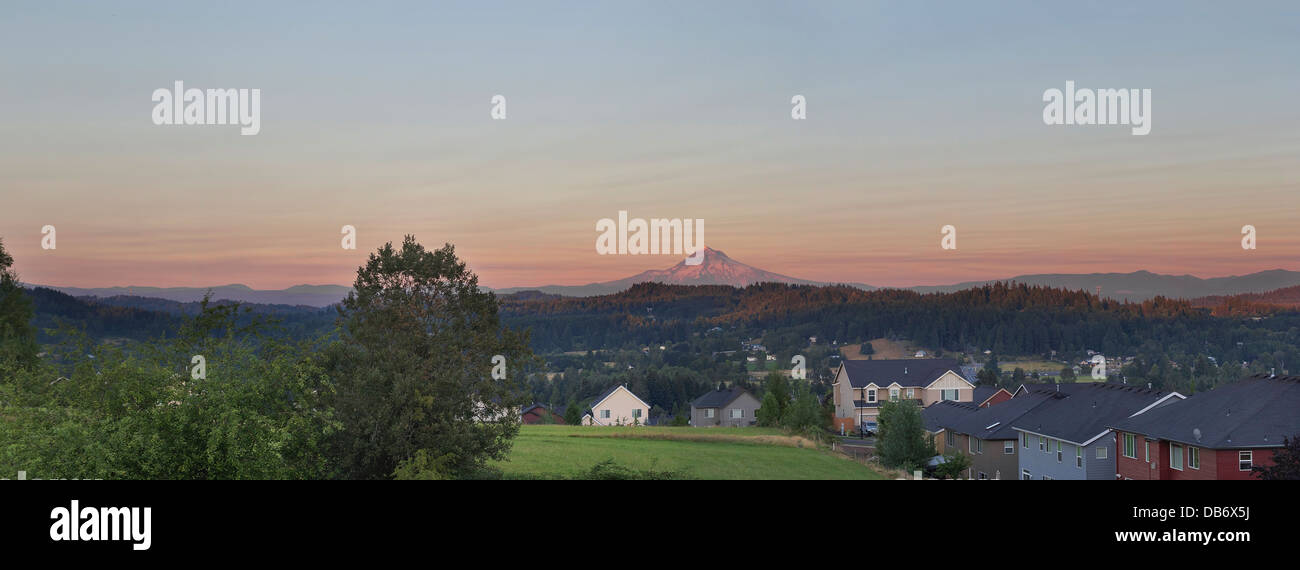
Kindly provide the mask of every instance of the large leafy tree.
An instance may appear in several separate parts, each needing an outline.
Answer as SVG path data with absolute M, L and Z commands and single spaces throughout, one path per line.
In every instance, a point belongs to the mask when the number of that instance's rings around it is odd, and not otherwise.
M 880 458 L 887 466 L 911 470 L 922 467 L 935 453 L 933 445 L 926 437 L 920 407 L 914 400 L 903 400 L 896 402 L 882 402 L 878 419 L 878 436 L 877 447 Z
M 33 314 L 32 304 L 23 291 L 12 268 L 14 260 L 4 249 L 2 240 L 0 242 L 0 363 L 17 364 L 21 366 L 31 364 L 35 359 L 38 350 L 34 331 L 31 325 Z
M 353 478 L 389 478 L 402 465 L 402 478 L 432 478 L 465 475 L 506 454 L 519 425 L 519 406 L 524 403 L 522 375 L 533 363 L 526 336 L 502 327 L 495 295 L 480 289 L 477 277 L 458 259 L 451 244 L 430 252 L 408 235 L 399 248 L 387 242 L 359 268 L 353 290 L 340 306 L 340 341 L 331 347 L 326 358 L 335 389 L 331 400 L 343 427 L 334 440 L 333 452 L 343 476 Z M 491 376 L 498 355 L 505 358 L 506 378 L 498 381 Z M 439 473 L 419 473 L 420 469 L 436 469 Z

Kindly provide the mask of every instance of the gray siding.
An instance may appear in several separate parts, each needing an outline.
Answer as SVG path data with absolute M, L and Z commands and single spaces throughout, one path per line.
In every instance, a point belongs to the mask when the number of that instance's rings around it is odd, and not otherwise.
M 1029 470 L 1032 480 L 1042 480 L 1045 476 L 1058 480 L 1113 480 L 1115 476 L 1115 446 L 1113 434 L 1108 433 L 1083 449 L 1083 466 L 1079 467 L 1076 461 L 1076 445 L 1046 437 L 1049 451 L 1041 451 L 1037 435 L 1029 434 L 1029 448 L 1026 449 L 1017 441 L 1017 451 L 1019 456 L 1017 478 L 1020 478 L 1024 470 Z M 1105 459 L 1097 459 L 1097 449 L 1105 449 Z M 1057 459 L 1056 447 L 1059 441 L 1061 451 L 1061 461 Z
M 691 425 L 697 427 L 744 427 L 756 425 L 756 411 L 760 406 L 760 402 L 752 395 L 748 393 L 743 393 L 724 408 L 697 408 L 692 405 L 691 412 Z M 731 410 L 740 410 L 742 417 L 738 418 L 731 418 Z M 714 418 L 706 418 L 707 409 L 712 409 L 714 413 Z

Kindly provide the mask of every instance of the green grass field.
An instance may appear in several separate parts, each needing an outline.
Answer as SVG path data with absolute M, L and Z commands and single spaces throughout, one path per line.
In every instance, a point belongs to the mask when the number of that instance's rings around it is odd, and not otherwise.
M 782 434 L 779 430 L 755 428 L 625 427 L 525 425 L 516 439 L 509 459 L 495 464 L 507 476 L 562 477 L 586 470 L 608 458 L 631 468 L 681 471 L 688 477 L 698 479 L 885 479 L 882 475 L 859 463 L 815 447 L 805 440 L 805 447 L 795 447 L 799 440 Z

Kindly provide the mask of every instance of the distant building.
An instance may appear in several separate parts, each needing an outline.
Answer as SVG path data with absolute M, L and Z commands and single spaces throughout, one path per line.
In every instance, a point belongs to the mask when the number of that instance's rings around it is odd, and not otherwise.
M 609 389 L 593 400 L 589 410 L 582 418 L 582 425 L 612 426 L 617 425 L 645 425 L 648 420 L 650 405 L 630 391 L 625 385 L 619 385 Z
M 697 427 L 743 427 L 755 425 L 757 411 L 761 405 L 760 401 L 746 390 L 734 388 L 719 390 L 713 390 L 698 397 L 691 405 L 690 425 Z
M 520 415 L 522 424 L 536 424 L 543 423 L 564 424 L 565 422 L 562 416 L 552 411 L 548 408 L 540 404 L 533 404 L 523 408 Z M 549 415 L 550 421 L 545 420 Z

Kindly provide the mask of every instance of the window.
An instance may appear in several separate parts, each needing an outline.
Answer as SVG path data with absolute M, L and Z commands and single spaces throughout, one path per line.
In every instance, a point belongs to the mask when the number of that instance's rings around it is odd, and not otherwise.
M 1075 446 L 1076 450 L 1076 466 L 1082 469 L 1083 463 L 1082 447 L 1078 446 Z
M 705 410 L 705 417 L 708 418 L 714 418 L 715 416 L 715 409 L 709 408 Z
M 941 391 L 941 400 L 946 401 L 955 401 L 959 400 L 959 393 L 957 389 L 945 389 Z
M 1045 475 L 1044 477 L 1043 475 L 1043 480 L 1053 480 L 1053 478 Z
M 1056 454 L 1058 462 L 1059 463 L 1063 462 L 1063 455 L 1062 448 L 1060 440 L 1056 440 Z
M 1021 432 L 1021 440 L 1023 448 L 1028 449 L 1029 447 L 1029 437 L 1027 433 Z
M 739 418 L 744 418 L 744 409 L 734 408 L 730 410 L 730 417 L 734 419 Z
M 1253 466 L 1253 451 L 1239 451 L 1239 471 L 1250 471 Z
M 1124 457 L 1136 459 L 1136 436 L 1133 434 L 1124 433 L 1122 438 L 1123 440 L 1123 446 L 1122 453 Z
M 983 440 L 973 437 L 968 436 L 968 448 L 972 454 L 982 454 L 983 450 Z
M 955 433 L 951 430 L 945 430 L 946 438 L 946 447 L 951 448 L 955 448 Z
M 610 410 L 606 409 L 600 411 L 600 416 L 602 419 L 606 419 L 610 418 Z
M 1022 470 L 1022 480 L 1031 480 L 1032 478 L 1030 472 L 1027 470 Z
M 1014 454 L 1015 450 L 1013 441 L 1008 440 L 1004 442 L 1004 454 Z
M 1040 451 L 1047 451 L 1046 442 L 1046 438 L 1042 436 L 1038 436 L 1038 440 Z
M 876 403 L 877 399 L 877 392 L 874 388 L 867 391 L 867 403 Z
M 1150 440 L 1144 439 L 1144 452 L 1145 462 L 1150 463 L 1151 461 L 1150 444 Z
M 895 402 L 899 400 L 899 389 L 895 388 L 890 388 L 890 401 Z
M 1096 451 L 1096 459 L 1108 459 L 1108 451 L 1106 447 L 1098 447 Z
M 988 478 L 986 473 L 984 472 L 979 472 L 978 475 L 978 480 L 987 480 Z
M 1188 447 L 1187 454 L 1188 452 L 1188 468 L 1199 470 L 1200 467 L 1199 448 L 1193 447 Z
M 1178 444 L 1170 444 L 1170 468 L 1177 470 L 1183 470 L 1184 463 L 1183 462 L 1183 446 Z
M 914 388 L 908 388 L 907 391 L 907 398 L 910 399 L 914 399 L 915 397 L 915 392 Z

